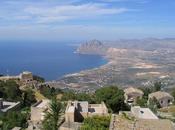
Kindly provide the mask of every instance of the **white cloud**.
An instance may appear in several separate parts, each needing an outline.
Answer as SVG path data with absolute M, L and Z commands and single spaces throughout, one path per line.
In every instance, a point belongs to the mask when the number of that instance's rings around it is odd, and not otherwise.
M 150 1 L 148 0 L 100 0 L 98 1 L 105 2 L 134 2 L 142 4 L 147 3 Z
M 98 4 L 88 3 L 90 4 L 74 5 L 64 5 L 52 7 L 35 7 L 31 6 L 26 8 L 24 12 L 30 15 L 31 15 L 36 18 L 37 22 L 41 23 L 54 22 L 58 22 L 67 20 L 71 19 L 82 18 L 91 18 L 99 16 L 106 15 L 118 14 L 123 13 L 129 11 L 129 9 L 125 8 L 109 8 L 102 4 Z

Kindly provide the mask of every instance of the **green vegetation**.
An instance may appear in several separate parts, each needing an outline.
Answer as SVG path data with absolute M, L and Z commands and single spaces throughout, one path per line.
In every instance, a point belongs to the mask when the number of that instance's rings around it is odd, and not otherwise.
M 63 107 L 63 105 L 59 102 L 57 100 L 55 96 L 51 101 L 51 103 L 49 105 L 49 111 L 46 111 L 45 121 L 44 119 L 43 124 L 43 130 L 58 130 L 58 122 L 61 116 L 62 111 Z
M 33 75 L 33 79 L 37 81 L 42 83 L 45 82 L 45 79 L 39 76 L 35 75 Z
M 4 81 L 0 81 L 0 98 L 3 98 L 4 100 L 15 101 L 20 101 L 22 103 L 22 107 L 30 106 L 32 104 L 36 102 L 34 92 L 30 89 L 25 90 L 21 90 L 20 91 L 19 86 L 15 81 L 9 80 L 5 82 Z
M 26 128 L 27 126 L 27 119 L 29 119 L 29 111 L 27 108 L 26 110 L 16 111 L 10 112 L 3 114 L 0 115 L 0 130 L 9 130 L 16 126 L 19 127 Z
M 81 93 L 77 93 L 77 94 L 73 92 L 65 92 L 62 97 L 61 100 L 64 101 L 73 100 L 84 101 L 88 101 L 90 103 L 95 103 L 96 102 L 96 98 L 95 95 L 91 94 Z
M 172 90 L 171 94 L 174 98 L 175 100 L 175 86 Z M 175 101 L 172 103 L 175 104 Z
M 158 81 L 156 82 L 155 82 L 153 87 L 151 88 L 153 88 L 153 92 L 160 91 L 163 87 L 162 82 Z
M 175 114 L 175 105 L 171 105 L 173 106 L 170 106 L 162 108 L 159 109 L 160 112 L 170 113 L 174 113 Z M 174 116 L 175 116 L 175 115 L 174 115 Z
M 136 118 L 132 116 L 128 116 L 124 111 L 122 114 L 122 116 L 126 119 L 132 121 L 136 120 L 134 119 Z
M 35 90 L 35 96 L 36 100 L 40 101 L 41 100 L 45 99 L 47 98 L 43 96 L 39 91 Z
M 149 94 L 154 92 L 159 91 L 163 88 L 163 84 L 162 86 L 163 83 L 159 81 L 155 82 L 153 86 L 147 87 L 141 87 L 140 89 L 143 91 L 144 95 L 143 94 L 144 98 L 148 98 L 148 96 Z
M 5 100 L 12 101 L 14 102 L 19 101 L 21 102 L 21 106 L 20 107 L 17 111 L 9 112 L 5 113 L 0 115 L 0 129 L 7 130 L 11 129 L 16 126 L 23 127 L 24 129 L 27 125 L 27 120 L 29 116 L 29 108 L 32 104 L 36 102 L 35 96 L 33 90 L 30 89 L 22 90 L 19 89 L 19 85 L 14 81 L 10 80 L 6 81 L 0 81 L 0 98 L 3 98 Z
M 149 104 L 148 107 L 155 113 L 157 113 L 157 111 L 160 107 L 160 105 L 156 98 L 151 99 L 149 100 Z
M 19 90 L 19 86 L 15 81 L 9 80 L 5 82 L 4 81 L 0 81 L 0 97 L 6 100 L 14 101 L 18 101 L 22 99 L 21 98 L 22 93 L 20 89 Z
M 81 130 L 109 130 L 110 118 L 110 116 L 92 116 L 94 117 L 90 117 L 86 118 L 83 122 L 83 124 L 80 129 Z
M 41 85 L 39 91 L 43 96 L 49 99 L 51 99 L 55 96 L 60 93 L 62 93 L 60 89 L 50 88 L 50 86 L 46 85 Z
M 146 107 L 147 105 L 147 99 L 143 97 L 143 98 L 140 99 L 139 97 L 136 101 L 136 105 L 143 107 Z
M 22 96 L 22 100 L 23 102 L 22 103 L 23 107 L 29 106 L 28 107 L 35 103 L 36 102 L 35 95 L 34 91 L 30 89 L 26 89 L 28 90 L 23 91 Z
M 147 87 L 143 87 L 139 88 L 143 91 L 144 94 L 142 98 L 143 99 L 137 99 L 136 104 L 137 105 L 141 106 L 142 107 L 149 107 L 155 111 L 155 108 L 160 106 L 161 105 L 157 103 L 156 99 L 154 99 L 154 101 L 152 101 L 150 105 L 147 105 L 148 96 L 149 94 L 154 92 L 159 91 L 163 88 L 163 86 L 162 82 L 158 81 L 156 82 L 155 82 L 153 86 Z M 158 105 L 156 107 L 153 105 Z M 155 104 L 153 104 L 154 102 L 155 101 Z
M 117 112 L 121 110 L 128 110 L 128 106 L 124 103 L 124 94 L 123 90 L 122 90 L 115 86 L 111 86 L 109 87 L 105 87 L 98 90 L 97 90 L 95 94 L 78 93 L 70 92 L 63 93 L 63 95 L 61 99 L 62 101 L 75 100 L 84 101 L 88 101 L 90 103 L 101 103 L 103 100 L 109 109 L 110 110 L 114 112 Z
M 128 108 L 124 102 L 124 94 L 123 90 L 119 89 L 118 87 L 112 86 L 110 87 L 105 87 L 100 89 L 96 91 L 96 97 L 98 102 L 104 101 L 108 107 L 110 109 L 114 112 L 117 112 L 121 110 L 125 110 L 128 109 Z

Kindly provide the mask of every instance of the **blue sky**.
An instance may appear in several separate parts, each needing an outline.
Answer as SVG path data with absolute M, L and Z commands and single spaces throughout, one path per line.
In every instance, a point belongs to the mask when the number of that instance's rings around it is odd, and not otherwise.
M 123 38 L 137 38 L 154 37 L 158 38 L 171 37 L 175 37 L 175 0 L 0 0 L 0 39 L 44 39 L 67 40 L 87 40 L 91 39 L 112 40 Z

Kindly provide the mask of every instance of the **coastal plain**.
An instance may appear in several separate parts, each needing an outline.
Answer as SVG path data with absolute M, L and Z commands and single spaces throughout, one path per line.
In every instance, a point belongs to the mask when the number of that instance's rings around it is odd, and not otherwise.
M 56 81 L 48 82 L 49 85 L 56 88 L 67 89 L 71 89 L 77 91 L 94 91 L 99 88 L 103 87 L 107 85 L 116 85 L 122 88 L 131 86 L 138 87 L 143 87 L 153 85 L 157 81 L 161 81 L 165 89 L 168 90 L 172 88 L 175 83 L 175 39 L 158 39 L 149 38 L 145 39 L 139 39 L 141 40 L 135 39 L 128 40 L 108 41 L 102 41 L 94 40 L 87 42 L 83 44 L 77 48 L 77 53 L 84 54 L 102 55 L 108 62 L 104 65 L 97 68 L 92 69 L 88 70 L 84 70 L 80 72 L 66 75 Z

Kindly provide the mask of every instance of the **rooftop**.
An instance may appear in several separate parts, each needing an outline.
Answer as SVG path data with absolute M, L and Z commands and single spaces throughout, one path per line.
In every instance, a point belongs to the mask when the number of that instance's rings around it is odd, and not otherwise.
M 148 108 L 141 108 L 138 106 L 134 106 L 136 107 L 132 107 L 131 110 L 132 114 L 136 117 L 140 119 L 158 119 L 158 117 Z
M 122 115 L 112 115 L 112 118 L 110 126 L 110 130 L 173 130 L 175 129 L 174 125 L 170 120 L 160 119 L 140 119 L 134 120 L 136 119 L 131 120 L 127 118 L 126 118 Z
M 47 108 L 50 102 L 50 100 L 46 99 L 44 99 L 34 104 L 32 107 L 41 108 Z
M 100 104 L 90 104 L 86 101 L 73 101 L 73 102 L 71 101 L 70 100 L 66 109 L 66 112 L 74 112 L 76 108 L 79 112 L 83 112 L 88 113 L 86 112 L 95 113 L 105 113 L 107 110 L 106 106 L 103 102 Z
M 139 89 L 131 87 L 128 88 L 123 91 L 127 94 L 134 93 L 138 93 L 143 95 L 143 92 Z
M 173 97 L 168 93 L 166 92 L 159 91 L 149 94 L 149 98 L 151 98 L 155 97 L 157 99 L 161 99 L 165 97 L 169 97 L 173 99 Z

